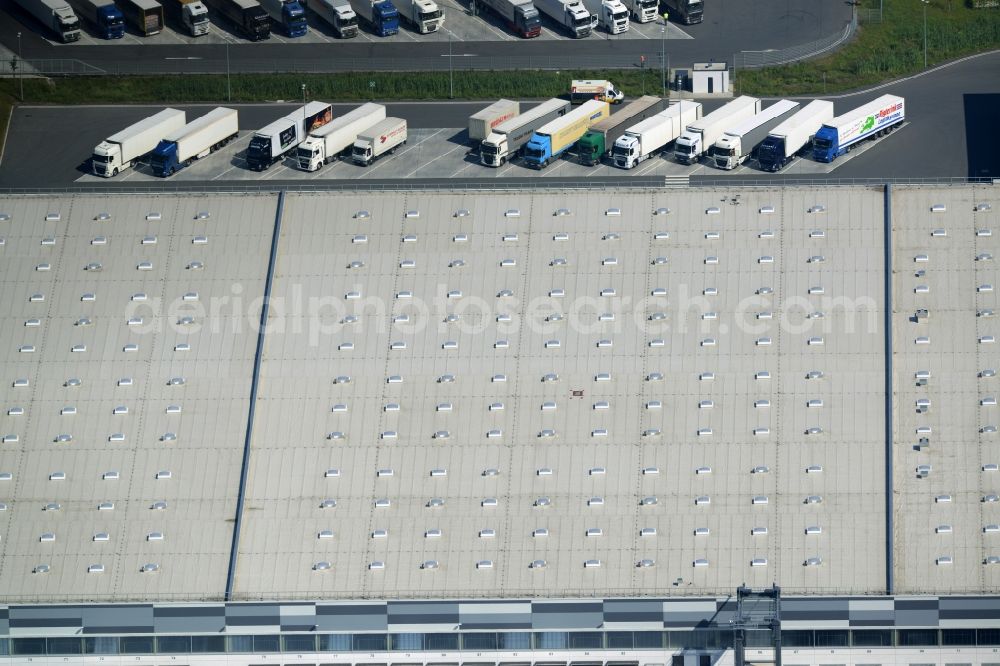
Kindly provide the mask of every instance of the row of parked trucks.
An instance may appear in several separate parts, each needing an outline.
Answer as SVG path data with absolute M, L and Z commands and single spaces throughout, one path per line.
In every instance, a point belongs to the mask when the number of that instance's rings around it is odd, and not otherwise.
M 310 102 L 255 132 L 251 138 L 245 154 L 247 168 L 261 172 L 288 156 L 294 157 L 294 164 L 304 171 L 317 171 L 322 165 L 347 156 L 358 165 L 367 166 L 380 157 L 393 152 L 407 141 L 407 124 L 404 119 L 387 117 L 384 105 L 368 103 L 338 118 L 334 118 L 332 105 L 324 102 Z M 238 112 L 233 109 L 220 107 L 191 122 L 186 122 L 185 111 L 169 108 L 140 121 L 109 137 L 95 147 L 91 161 L 93 174 L 104 177 L 113 177 L 147 159 L 155 176 L 166 177 L 228 144 L 238 136 Z

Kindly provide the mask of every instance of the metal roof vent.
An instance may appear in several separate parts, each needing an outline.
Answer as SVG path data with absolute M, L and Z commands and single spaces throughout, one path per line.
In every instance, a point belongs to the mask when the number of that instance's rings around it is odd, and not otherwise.
M 334 538 L 334 533 L 330 530 L 321 530 L 317 535 L 317 539 L 330 539 Z
M 953 560 L 952 556 L 946 556 L 948 555 L 939 557 L 935 560 L 935 564 L 939 566 L 948 565 L 953 564 Z
M 6 213 L 0 213 L 0 221 L 6 222 L 11 220 L 11 218 L 10 214 Z
M 204 244 L 208 244 L 208 240 L 207 236 L 203 235 L 197 235 L 192 238 L 192 244 L 200 245 Z
M 439 568 L 439 562 L 436 560 L 427 560 L 421 563 L 420 568 L 426 570 L 434 570 Z
M 113 502 L 100 502 L 97 508 L 100 511 L 107 511 L 114 510 L 115 506 Z M 164 506 L 165 509 L 165 503 Z M 150 508 L 156 508 L 155 507 Z
M 420 212 L 417 210 L 408 210 L 405 214 L 404 219 L 416 219 L 420 217 Z
M 762 567 L 767 566 L 767 558 L 753 558 L 750 563 L 750 567 Z
M 326 561 L 319 561 L 312 566 L 312 570 L 317 571 L 326 571 L 332 568 L 330 562 Z
M 657 535 L 657 529 L 654 527 L 645 527 L 641 528 L 639 533 L 640 537 L 649 537 Z
M 160 565 L 156 563 L 145 563 L 140 568 L 140 573 L 157 573 L 160 569 Z
M 58 212 L 50 212 L 45 215 L 45 222 L 59 222 L 61 219 L 61 214 Z
M 37 574 L 47 574 L 50 570 L 50 566 L 47 564 L 38 564 L 33 568 L 32 573 Z
M 616 207 L 608 208 L 605 212 L 605 216 L 621 216 L 621 209 Z
M 44 246 L 53 246 L 57 243 L 56 242 L 55 238 L 51 237 L 46 237 L 41 240 L 41 245 Z
M 947 211 L 945 204 L 935 204 L 930 207 L 930 212 L 935 213 L 942 213 Z
M 368 235 L 360 234 L 356 235 L 352 238 L 352 243 L 359 244 L 363 244 L 368 242 Z
M 385 564 L 383 561 L 379 561 L 375 560 L 377 561 L 372 561 L 369 565 L 369 570 L 381 570 L 385 569 Z
M 432 529 L 425 531 L 424 536 L 426 538 L 440 538 L 442 535 L 442 531 L 439 529 Z
M 141 241 L 141 245 L 152 245 L 157 243 L 157 237 L 154 235 L 145 235 Z
M 319 508 L 325 509 L 336 508 L 337 504 L 336 500 L 332 499 L 325 499 L 319 504 Z
M 39 540 L 41 542 L 53 542 L 57 539 L 54 533 L 47 532 L 40 535 Z
M 692 565 L 697 568 L 698 567 L 709 567 L 709 560 L 705 558 L 698 558 L 693 561 Z
M 22 388 L 29 387 L 30 383 L 29 379 L 23 378 L 16 378 L 12 384 L 12 388 Z
M 146 215 L 145 219 L 148 221 L 160 221 L 162 217 L 160 212 L 151 212 Z
M 125 437 L 124 433 L 112 433 L 108 438 L 108 442 L 120 442 L 125 441 Z
M 106 236 L 97 236 L 92 239 L 91 244 L 96 246 L 103 245 L 107 244 L 108 240 Z
M 167 507 L 167 503 L 164 501 L 158 501 L 153 503 L 150 507 L 151 510 L 165 510 Z
M 93 538 L 92 538 L 94 542 L 106 542 L 110 540 L 110 535 L 106 532 L 101 532 L 94 534 Z
M 760 208 L 759 211 L 760 214 L 773 214 L 775 211 L 775 207 L 772 205 L 765 205 Z
M 488 468 L 483 470 L 482 476 L 487 477 L 491 477 L 499 475 L 499 471 L 495 468 Z
M 135 343 L 129 343 L 123 346 L 122 351 L 126 353 L 133 353 L 138 351 L 138 345 Z
M 809 208 L 807 212 L 810 213 L 823 213 L 827 211 L 825 205 L 820 204 L 816 204 Z
M 199 211 L 194 218 L 196 220 L 206 220 L 210 218 L 210 212 L 206 211 Z
M 710 207 L 705 210 L 705 214 L 708 215 L 713 215 L 720 214 L 722 210 L 718 207 Z
M 61 504 L 57 503 L 47 503 L 43 508 L 44 511 L 57 511 L 62 509 Z
M 371 213 L 367 210 L 359 210 L 353 215 L 354 219 L 368 219 L 371 217 Z
M 544 568 L 548 565 L 544 559 L 536 559 L 529 564 L 529 568 L 537 569 Z
M 51 265 L 48 263 L 41 263 L 35 266 L 35 270 L 39 272 L 51 271 Z
M 167 480 L 172 478 L 172 473 L 168 470 L 160 470 L 155 475 L 155 480 Z
M 330 468 L 325 471 L 324 476 L 326 478 L 337 478 L 341 476 L 340 470 L 335 468 Z
M 102 564 L 90 564 L 87 569 L 87 573 L 104 573 L 106 567 Z
M 816 567 L 821 565 L 823 561 L 822 558 L 817 556 L 818 557 L 812 557 L 808 558 L 804 561 L 803 565 L 809 567 Z
M 191 261 L 187 266 L 187 270 L 200 270 L 204 268 L 203 262 L 199 261 Z
M 431 498 L 426 504 L 426 508 L 439 508 L 444 506 L 445 502 L 442 498 Z
M 489 569 L 493 568 L 493 560 L 479 560 L 476 564 L 476 569 Z
M 66 480 L 66 473 L 61 471 L 50 473 L 49 478 L 50 481 L 62 481 Z
M 467 217 L 471 215 L 470 211 L 467 209 L 459 209 L 454 213 L 454 217 L 458 218 L 462 218 Z
M 102 477 L 103 480 L 118 480 L 120 477 L 120 473 L 117 471 L 108 471 L 103 474 Z

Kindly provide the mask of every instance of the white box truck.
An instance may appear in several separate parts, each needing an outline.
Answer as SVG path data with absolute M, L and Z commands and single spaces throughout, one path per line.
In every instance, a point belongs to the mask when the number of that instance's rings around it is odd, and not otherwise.
M 625 6 L 631 14 L 633 20 L 640 23 L 649 23 L 657 18 L 659 0 L 622 0 Z
M 717 167 L 726 170 L 732 170 L 742 164 L 755 153 L 757 146 L 766 138 L 770 131 L 795 114 L 800 109 L 800 103 L 789 100 L 780 100 L 766 109 L 728 129 L 717 140 L 713 146 L 711 154 Z
M 55 32 L 63 43 L 78 41 L 81 35 L 79 20 L 72 8 L 63 0 L 16 0 L 21 7 L 48 28 Z
M 219 107 L 189 123 L 180 129 L 166 136 L 151 153 L 151 165 L 154 175 L 161 177 L 167 177 L 190 164 L 193 160 L 202 158 L 224 146 L 238 136 L 238 112 L 234 109 Z
M 821 162 L 831 162 L 837 157 L 851 150 L 861 141 L 867 138 L 872 139 L 885 135 L 901 125 L 905 120 L 904 98 L 892 95 L 883 95 L 875 100 L 840 116 L 835 117 L 823 125 L 816 133 L 813 145 L 813 158 Z
M 381 156 L 387 153 L 393 153 L 397 147 L 406 143 L 407 137 L 407 122 L 403 118 L 387 117 L 372 127 L 360 133 L 352 146 L 352 158 L 355 163 L 362 166 L 367 166 Z
M 401 17 L 413 25 L 421 35 L 436 32 L 443 26 L 445 18 L 443 10 L 432 0 L 398 0 L 394 2 Z
M 137 161 L 156 147 L 161 139 L 183 127 L 187 121 L 185 111 L 169 108 L 138 122 L 109 137 L 95 147 L 91 161 L 93 174 L 104 177 L 112 177 L 125 170 L 134 166 Z
M 679 137 L 684 128 L 702 117 L 702 106 L 700 102 L 682 101 L 627 129 L 624 134 L 616 140 L 612 149 L 612 159 L 614 166 L 624 169 L 630 169 L 652 156 Z
M 499 167 L 517 155 L 520 150 L 530 139 L 536 130 L 566 113 L 570 106 L 569 101 L 553 98 L 536 106 L 528 111 L 496 126 L 482 142 L 480 146 L 480 160 L 485 166 Z
M 765 171 L 776 172 L 782 168 L 798 153 L 809 148 L 812 138 L 823 124 L 829 122 L 833 117 L 833 103 L 825 100 L 814 100 L 772 130 L 758 148 L 757 158 L 759 166 Z
M 629 11 L 621 0 L 582 0 L 586 8 L 598 18 L 598 24 L 610 34 L 620 34 L 629 31 Z
M 708 151 L 719 137 L 728 129 L 760 112 L 761 102 L 757 97 L 741 96 L 686 127 L 685 131 L 676 139 L 674 153 L 676 160 L 683 164 L 691 164 L 697 162 L 702 155 Z
M 348 0 L 311 0 L 309 6 L 318 16 L 331 26 L 336 36 L 342 40 L 358 36 L 358 16 L 351 6 Z
M 316 171 L 323 165 L 333 161 L 351 148 L 360 133 L 372 127 L 386 118 L 386 109 L 382 104 L 367 103 L 310 133 L 306 140 L 297 149 L 297 165 L 304 171 Z
M 470 142 L 476 145 L 480 144 L 492 131 L 494 127 L 517 116 L 520 111 L 520 106 L 517 101 L 501 99 L 471 116 L 469 120 L 468 133 Z
M 246 152 L 247 167 L 256 171 L 264 171 L 288 153 L 294 150 L 305 140 L 309 133 L 329 123 L 333 119 L 332 107 L 329 103 L 313 101 L 282 117 L 254 133 Z
M 624 99 L 624 94 L 615 88 L 612 82 L 607 80 L 572 80 L 570 88 L 570 100 L 572 104 L 578 104 L 595 99 L 605 101 L 610 104 L 620 104 Z
M 535 0 L 535 5 L 539 11 L 561 26 L 565 27 L 574 38 L 582 38 L 590 35 L 597 23 L 597 17 L 589 12 L 580 0 Z

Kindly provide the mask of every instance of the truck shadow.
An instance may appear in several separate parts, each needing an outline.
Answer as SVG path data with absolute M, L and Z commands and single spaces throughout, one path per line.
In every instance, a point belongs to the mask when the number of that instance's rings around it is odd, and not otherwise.
M 454 144 L 461 145 L 471 146 L 472 143 L 469 139 L 468 130 L 460 130 L 460 131 L 445 139 L 447 141 Z
M 212 8 L 208 8 L 211 25 L 210 32 L 215 32 L 224 33 L 238 40 L 242 43 L 252 43 L 236 24 L 231 21 L 226 17 Z
M 467 16 L 478 18 L 497 30 L 512 36 L 517 37 L 516 33 L 512 31 L 505 21 L 488 7 L 485 7 L 473 0 L 454 0 L 457 5 L 459 5 Z
M 315 12 L 311 9 L 307 9 L 307 19 L 310 30 L 314 30 L 318 33 L 332 39 L 339 41 L 350 41 L 350 39 L 346 40 L 341 40 L 336 34 L 331 26 Z

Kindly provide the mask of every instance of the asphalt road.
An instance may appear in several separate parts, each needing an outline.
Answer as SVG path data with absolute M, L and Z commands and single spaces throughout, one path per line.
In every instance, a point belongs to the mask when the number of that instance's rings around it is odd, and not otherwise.
M 452 59 L 456 67 L 514 67 L 529 66 L 547 68 L 638 62 L 642 54 L 652 63 L 660 54 L 659 40 L 642 39 L 586 40 L 483 42 L 459 42 L 454 45 L 440 41 L 377 43 L 350 40 L 327 44 L 265 43 L 217 44 L 155 45 L 114 45 L 52 44 L 40 36 L 41 26 L 13 4 L 13 0 L 0 0 L 0 42 L 15 53 L 18 47 L 17 32 L 22 32 L 21 49 L 25 60 L 71 58 L 110 73 L 147 72 L 226 72 L 227 62 L 232 72 L 446 69 Z M 712 0 L 707 6 L 704 23 L 682 27 L 693 39 L 667 40 L 670 63 L 676 67 L 707 60 L 730 61 L 736 51 L 778 49 L 806 43 L 837 33 L 850 19 L 853 6 L 842 0 Z M 462 58 L 448 58 L 449 49 L 462 54 Z M 469 0 L 459 0 L 466 7 Z

